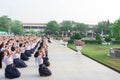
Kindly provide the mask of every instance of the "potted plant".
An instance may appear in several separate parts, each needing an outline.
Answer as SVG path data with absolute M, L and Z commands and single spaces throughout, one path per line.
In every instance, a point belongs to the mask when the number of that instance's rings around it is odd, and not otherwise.
M 81 39 L 81 35 L 78 33 L 74 35 L 74 43 L 76 47 L 77 53 L 75 54 L 81 54 L 81 50 L 83 45 L 84 45 L 84 43 Z

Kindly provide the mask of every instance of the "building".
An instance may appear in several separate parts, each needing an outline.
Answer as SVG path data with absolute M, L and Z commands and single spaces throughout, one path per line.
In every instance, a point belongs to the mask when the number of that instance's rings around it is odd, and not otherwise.
M 41 32 L 39 31 L 43 32 L 45 30 L 47 23 L 23 23 L 23 27 L 26 33 L 28 33 L 32 30 L 37 33 L 37 32 Z

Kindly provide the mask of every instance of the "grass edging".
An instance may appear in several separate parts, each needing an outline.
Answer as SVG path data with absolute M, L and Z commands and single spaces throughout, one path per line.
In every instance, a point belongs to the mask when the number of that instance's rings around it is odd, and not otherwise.
M 81 54 L 99 63 L 115 71 L 119 73 L 120 73 L 120 70 L 118 70 L 110 66 L 99 61 L 85 54 Z M 76 51 L 76 50 L 70 47 L 67 48 L 69 48 L 75 51 Z

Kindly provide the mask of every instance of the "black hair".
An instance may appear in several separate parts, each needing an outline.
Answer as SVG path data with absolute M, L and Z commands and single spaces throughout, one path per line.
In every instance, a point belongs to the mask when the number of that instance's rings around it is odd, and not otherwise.
M 38 57 L 39 53 L 39 51 L 36 51 L 36 53 L 34 55 L 35 58 Z
M 38 50 L 40 50 L 43 45 L 43 40 L 40 44 L 40 47 L 39 45 Z
M 23 44 L 21 43 L 20 42 L 19 47 L 22 47 Z
M 2 68 L 2 60 L 4 56 L 3 57 L 4 51 L 1 51 L 0 54 L 0 68 Z
M 0 45 L 0 49 L 3 47 L 4 43 L 1 43 Z

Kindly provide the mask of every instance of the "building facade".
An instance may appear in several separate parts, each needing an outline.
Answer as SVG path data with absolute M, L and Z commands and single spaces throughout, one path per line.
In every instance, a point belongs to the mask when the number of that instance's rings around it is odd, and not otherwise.
M 47 23 L 23 23 L 23 27 L 26 33 L 28 33 L 32 30 L 37 33 L 37 32 L 41 32 L 39 31 L 43 32 L 45 30 Z

